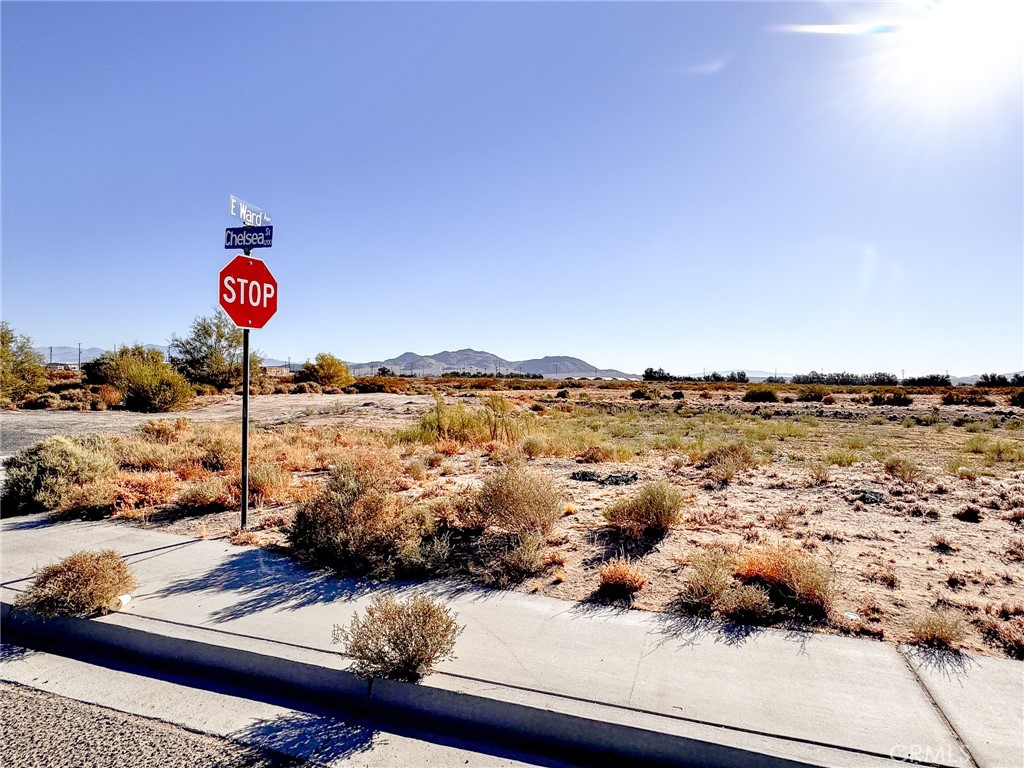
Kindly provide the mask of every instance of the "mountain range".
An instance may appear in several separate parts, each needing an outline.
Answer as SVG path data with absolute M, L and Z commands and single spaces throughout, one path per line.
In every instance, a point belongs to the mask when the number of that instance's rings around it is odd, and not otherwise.
M 568 356 L 549 356 L 518 361 L 510 361 L 488 352 L 468 349 L 425 355 L 408 352 L 390 359 L 347 363 L 355 375 L 371 375 L 383 366 L 397 373 L 425 376 L 438 376 L 448 372 L 462 371 L 472 373 L 505 373 L 514 372 L 539 374 L 547 378 L 590 377 L 640 379 L 640 375 L 612 369 L 600 369 L 581 359 Z M 41 346 L 33 348 L 48 362 L 61 363 L 78 363 L 78 346 Z M 759 381 L 773 375 L 791 379 L 792 374 L 737 368 L 717 370 L 724 375 L 734 371 L 744 370 L 751 381 Z M 107 351 L 96 346 L 81 349 L 81 362 L 89 362 Z M 975 384 L 981 374 L 960 377 L 950 376 L 951 384 Z M 286 366 L 289 361 L 275 358 L 264 358 L 264 365 Z M 158 349 L 166 356 L 168 347 L 160 345 L 145 344 L 146 349 Z M 296 369 L 302 364 L 297 357 L 291 366 Z M 711 371 L 690 374 L 695 377 Z M 1014 373 L 1006 373 L 1007 378 L 1013 377 Z

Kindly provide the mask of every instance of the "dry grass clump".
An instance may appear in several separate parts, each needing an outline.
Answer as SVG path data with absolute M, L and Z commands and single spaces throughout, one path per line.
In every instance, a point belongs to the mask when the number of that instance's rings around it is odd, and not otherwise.
M 1024 618 L 1016 616 L 1001 622 L 987 618 L 982 620 L 982 629 L 983 633 L 989 641 L 1001 647 L 1008 656 L 1020 660 L 1024 660 Z
M 485 521 L 509 532 L 521 534 L 533 532 L 545 535 L 550 532 L 562 513 L 561 499 L 551 480 L 545 476 L 532 472 L 519 462 L 496 468 L 483 482 L 478 499 L 479 506 Z
M 258 503 L 269 503 L 287 501 L 287 492 L 291 483 L 291 474 L 276 464 L 264 462 L 255 462 L 250 465 L 248 478 L 250 499 Z
M 526 578 L 537 573 L 545 567 L 543 554 L 546 544 L 544 536 L 537 532 L 529 531 L 522 533 L 486 535 L 477 540 L 476 555 L 477 562 L 470 566 L 470 570 L 487 586 L 504 589 L 521 582 Z
M 920 478 L 922 473 L 920 467 L 913 461 L 904 457 L 892 456 L 885 461 L 884 466 L 886 473 L 903 481 L 908 483 L 913 482 Z
M 211 475 L 190 484 L 180 491 L 177 497 L 177 503 L 183 507 L 197 509 L 222 509 L 232 507 L 237 501 L 237 496 L 234 492 L 232 484 L 224 477 Z
M 727 589 L 720 597 L 717 604 L 717 611 L 722 617 L 734 622 L 744 624 L 758 624 L 767 622 L 774 613 L 774 608 L 766 590 L 760 587 L 752 585 L 744 585 Z
M 953 610 L 933 608 L 914 619 L 909 630 L 909 641 L 914 644 L 937 649 L 955 650 L 959 647 L 967 633 L 967 625 L 961 613 Z
M 645 586 L 646 580 L 640 569 L 624 557 L 618 557 L 603 563 L 599 568 L 600 590 L 610 596 L 617 596 L 627 597 L 639 591 Z
M 740 558 L 735 574 L 745 583 L 764 587 L 774 604 L 791 608 L 796 614 L 818 619 L 827 618 L 831 612 L 837 588 L 835 571 L 804 550 L 790 545 L 779 544 L 762 547 L 748 551 Z
M 831 480 L 831 472 L 828 464 L 821 462 L 816 462 L 811 465 L 810 472 L 811 481 L 812 485 L 827 485 Z
M 825 460 L 828 464 L 836 465 L 842 467 L 850 467 L 861 459 L 859 454 L 852 450 L 844 449 L 836 449 L 827 454 Z
M 724 595 L 732 586 L 732 575 L 735 562 L 730 555 L 719 549 L 706 549 L 691 555 L 689 561 L 691 568 L 685 576 L 679 600 L 688 606 L 703 612 L 711 612 L 720 604 Z
M 105 611 L 108 605 L 119 595 L 129 593 L 138 586 L 134 576 L 118 554 L 112 550 L 97 551 L 78 551 L 56 563 L 37 570 L 33 584 L 18 598 L 17 605 L 44 616 L 87 616 L 97 611 Z
M 100 441 L 87 438 L 52 437 L 3 460 L 7 472 L 2 495 L 3 514 L 31 512 L 45 510 L 64 511 L 79 507 L 87 496 L 82 491 L 91 483 L 111 479 L 118 466 Z
M 662 534 L 679 522 L 681 509 L 684 505 L 686 498 L 681 490 L 667 481 L 661 480 L 653 482 L 646 483 L 632 496 L 618 500 L 609 506 L 603 513 L 606 520 L 613 526 L 631 535 Z
M 355 615 L 349 627 L 334 626 L 334 643 L 342 643 L 345 655 L 354 661 L 352 671 L 361 676 L 384 678 L 415 682 L 431 672 L 436 664 L 453 656 L 455 643 L 462 630 L 456 622 L 457 615 L 453 614 L 443 605 L 424 596 L 417 596 L 405 601 L 398 601 L 391 595 L 377 595 L 368 606 L 364 616 Z
M 177 476 L 170 472 L 132 472 L 118 471 L 112 480 L 113 486 L 112 496 L 115 513 L 168 504 L 173 501 L 177 487 Z
M 734 442 L 715 447 L 696 456 L 695 461 L 699 467 L 707 468 L 712 479 L 722 484 L 731 482 L 737 474 L 755 467 L 757 463 L 749 447 L 744 442 Z

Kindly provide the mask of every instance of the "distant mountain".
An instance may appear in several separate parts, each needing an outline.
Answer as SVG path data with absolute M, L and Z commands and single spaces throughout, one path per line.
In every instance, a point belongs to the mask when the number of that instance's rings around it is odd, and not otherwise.
M 629 374 L 613 369 L 599 369 L 587 362 L 577 358 L 561 356 L 517 361 L 510 361 L 487 352 L 470 349 L 445 351 L 429 355 L 424 355 L 408 352 L 391 359 L 348 364 L 356 375 L 370 375 L 382 367 L 387 367 L 398 373 L 426 376 L 437 376 L 453 372 L 484 373 L 521 373 L 540 374 L 546 378 L 587 377 L 622 378 L 641 378 L 635 374 Z
M 79 363 L 78 346 L 38 346 L 33 349 L 43 356 L 44 362 L 65 363 Z M 81 361 L 85 363 L 96 359 L 108 350 L 96 347 L 83 347 L 81 351 Z M 168 346 L 145 344 L 144 349 L 158 349 L 166 359 Z

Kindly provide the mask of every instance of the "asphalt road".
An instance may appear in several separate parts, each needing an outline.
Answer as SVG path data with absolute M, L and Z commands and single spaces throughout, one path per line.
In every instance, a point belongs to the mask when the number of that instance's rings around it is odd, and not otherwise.
M 3 746 L 0 762 L 5 768 L 131 768 L 135 767 L 194 768 L 201 766 L 221 766 L 225 768 L 296 768 L 310 764 L 303 761 L 219 738 L 197 733 L 175 725 L 80 702 L 13 683 L 0 683 L 0 742 Z
M 525 752 L 510 746 L 467 741 L 454 734 L 436 734 L 408 727 L 395 728 L 330 712 L 312 713 L 244 695 L 213 680 L 182 677 L 107 658 L 75 659 L 4 643 L 0 645 L 0 768 L 178 768 L 441 768 L 576 768 L 562 761 Z

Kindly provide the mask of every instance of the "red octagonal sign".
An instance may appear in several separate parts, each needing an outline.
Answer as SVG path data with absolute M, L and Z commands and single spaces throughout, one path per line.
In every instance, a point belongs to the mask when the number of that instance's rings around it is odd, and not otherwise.
M 277 282 L 263 261 L 249 256 L 239 255 L 221 270 L 219 278 L 219 300 L 220 304 L 236 325 L 243 328 L 262 328 L 277 311 L 278 293 Z

